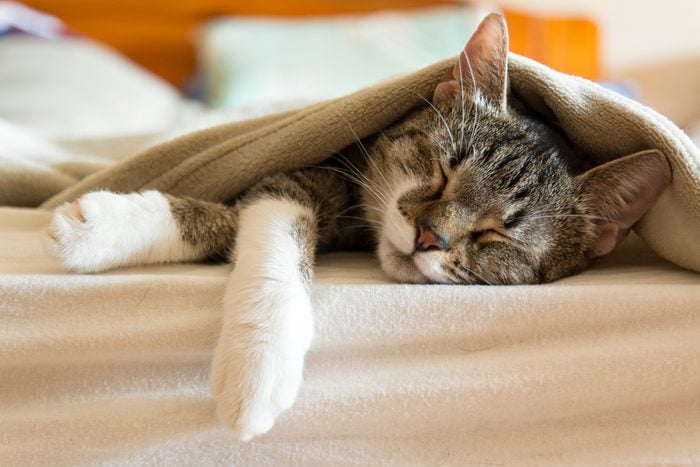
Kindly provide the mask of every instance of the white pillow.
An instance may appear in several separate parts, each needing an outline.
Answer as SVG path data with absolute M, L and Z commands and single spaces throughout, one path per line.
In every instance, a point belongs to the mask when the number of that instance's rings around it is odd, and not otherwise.
M 47 40 L 28 36 L 13 35 L 0 38 L 0 118 L 31 130 L 50 139 L 70 139 L 108 137 L 127 134 L 159 132 L 163 130 L 174 116 L 181 102 L 178 91 L 167 83 L 135 65 L 108 48 L 84 39 Z

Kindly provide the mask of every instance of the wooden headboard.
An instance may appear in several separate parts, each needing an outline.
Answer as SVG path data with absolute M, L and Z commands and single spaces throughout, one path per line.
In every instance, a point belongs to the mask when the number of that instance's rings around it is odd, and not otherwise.
M 176 85 L 183 85 L 196 67 L 192 38 L 197 27 L 207 20 L 221 15 L 310 16 L 369 12 L 390 9 L 409 9 L 442 5 L 464 4 L 466 1 L 450 0 L 22 0 L 27 4 L 35 8 L 55 15 L 63 20 L 70 29 L 112 46 L 136 62 Z M 578 20 L 541 18 L 515 12 L 506 12 L 509 24 L 512 50 L 539 60 L 561 70 L 593 78 L 597 76 L 597 47 L 595 27 L 592 23 Z

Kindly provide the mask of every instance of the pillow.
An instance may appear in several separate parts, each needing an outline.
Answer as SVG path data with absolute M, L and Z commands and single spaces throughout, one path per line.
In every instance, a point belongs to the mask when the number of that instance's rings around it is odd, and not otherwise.
M 484 12 L 465 7 L 446 7 L 408 12 L 386 12 L 370 15 L 303 19 L 243 18 L 220 18 L 206 24 L 199 31 L 197 45 L 206 102 L 213 106 L 252 106 L 274 102 L 302 102 L 329 98 L 346 94 L 391 76 L 411 71 L 458 53 L 482 17 Z
M 49 139 L 95 138 L 137 133 L 149 133 L 161 131 L 174 116 L 181 102 L 178 90 L 129 61 L 110 49 L 85 39 L 73 38 L 50 40 L 23 35 L 9 35 L 0 38 L 0 63 L 9 65 L 0 67 L 0 118 L 31 130 Z

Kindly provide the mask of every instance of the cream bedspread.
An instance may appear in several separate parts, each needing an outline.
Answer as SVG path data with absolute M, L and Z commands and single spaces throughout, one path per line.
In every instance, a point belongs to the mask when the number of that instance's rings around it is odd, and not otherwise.
M 585 273 L 549 285 L 507 287 L 402 285 L 387 281 L 370 255 L 336 254 L 320 258 L 314 290 L 316 334 L 298 403 L 282 416 L 271 432 L 246 444 L 236 443 L 217 421 L 207 382 L 211 353 L 219 329 L 227 266 L 193 264 L 138 268 L 91 275 L 64 274 L 41 248 L 41 234 L 50 213 L 36 210 L 0 208 L 0 457 L 3 465 L 113 464 L 166 465 L 488 465 L 587 463 L 700 464 L 700 276 L 665 262 L 635 239 Z

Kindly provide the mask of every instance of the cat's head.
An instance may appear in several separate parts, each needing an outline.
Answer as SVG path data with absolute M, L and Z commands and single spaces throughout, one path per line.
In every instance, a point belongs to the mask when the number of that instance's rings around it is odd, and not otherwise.
M 431 104 L 379 137 L 374 146 L 384 153 L 383 166 L 369 168 L 381 172 L 372 176 L 386 182 L 377 251 L 384 270 L 398 280 L 419 282 L 509 284 L 549 282 L 579 271 L 592 259 L 610 252 L 628 233 L 632 227 L 651 206 L 670 181 L 670 169 L 663 155 L 655 151 L 647 151 L 622 158 L 583 172 L 572 163 L 567 144 L 552 130 L 514 111 L 507 103 L 507 28 L 501 15 L 490 15 L 482 23 L 462 51 L 454 67 L 436 88 Z

